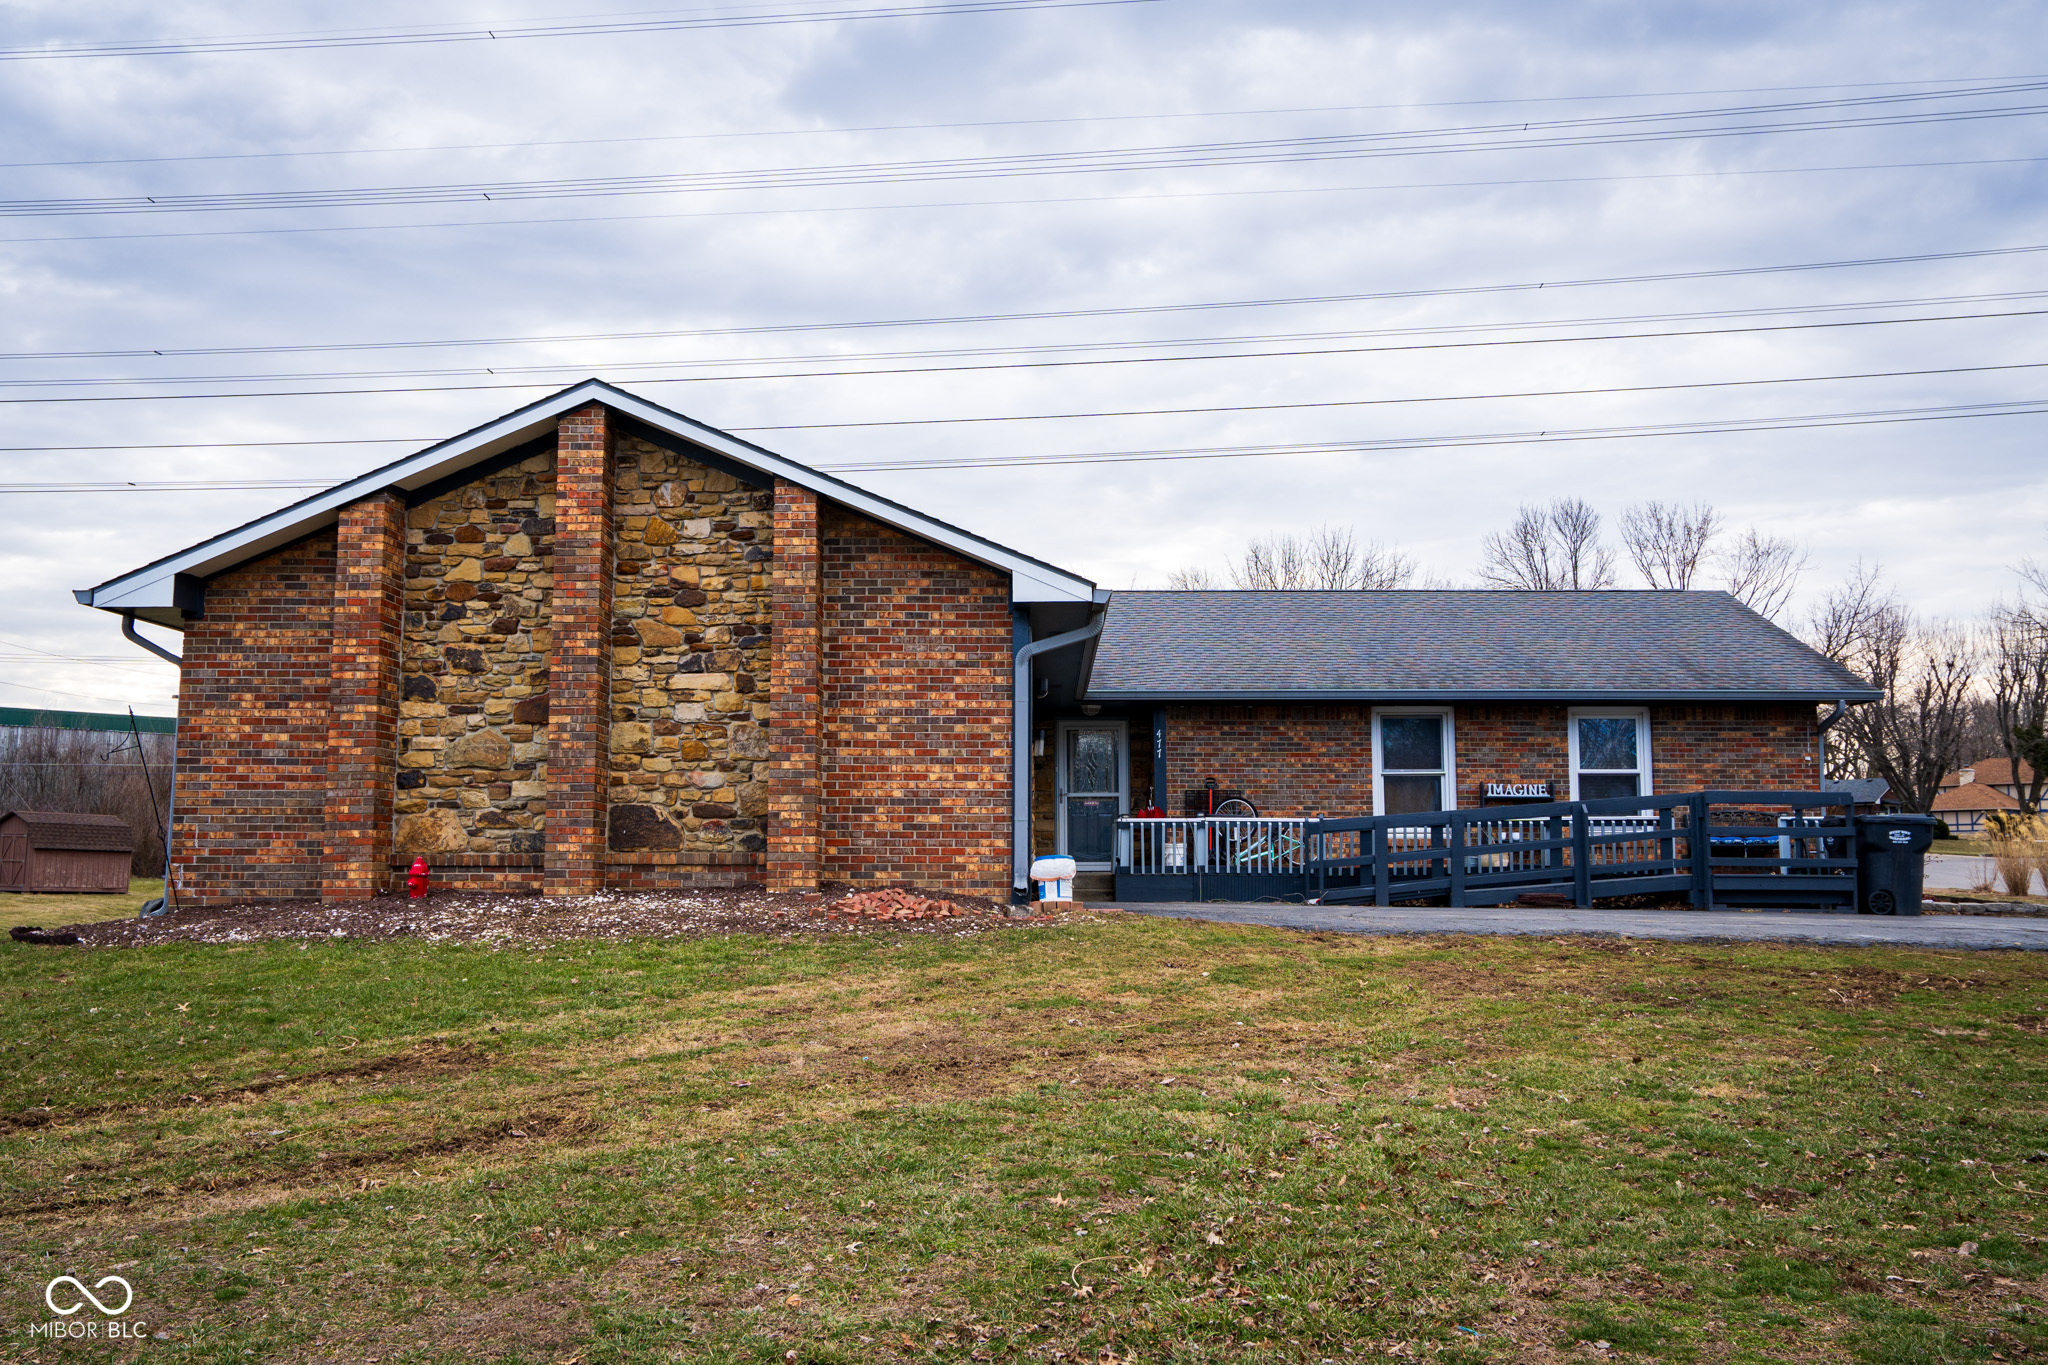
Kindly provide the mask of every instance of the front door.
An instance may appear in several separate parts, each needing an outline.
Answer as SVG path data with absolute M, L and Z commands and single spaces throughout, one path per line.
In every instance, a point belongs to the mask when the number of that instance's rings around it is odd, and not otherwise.
M 1126 734 L 1123 723 L 1063 722 L 1059 728 L 1060 752 L 1058 784 L 1059 847 L 1084 870 L 1110 870 L 1113 864 L 1117 818 L 1125 812 Z

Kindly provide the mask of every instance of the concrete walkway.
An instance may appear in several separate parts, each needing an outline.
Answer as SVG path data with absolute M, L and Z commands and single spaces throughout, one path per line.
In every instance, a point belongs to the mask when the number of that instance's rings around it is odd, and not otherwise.
M 1443 933 L 1539 935 L 1593 934 L 1689 941 L 1794 941 L 1851 945 L 1896 945 L 1935 948 L 2048 950 L 2048 919 L 1947 916 L 1895 917 L 1767 912 L 1501 908 L 1395 908 L 1224 903 L 1121 903 L 1115 908 L 1146 915 L 1362 934 Z

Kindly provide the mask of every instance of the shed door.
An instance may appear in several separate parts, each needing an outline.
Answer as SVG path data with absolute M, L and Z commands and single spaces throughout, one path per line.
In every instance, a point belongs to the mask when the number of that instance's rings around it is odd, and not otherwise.
M 0 834 L 0 888 L 25 889 L 26 879 L 27 839 L 26 834 Z

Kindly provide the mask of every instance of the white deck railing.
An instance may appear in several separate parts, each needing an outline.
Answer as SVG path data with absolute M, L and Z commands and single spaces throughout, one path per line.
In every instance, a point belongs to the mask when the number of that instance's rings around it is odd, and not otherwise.
M 1142 876 L 1182 876 L 1227 874 L 1297 875 L 1306 871 L 1305 820 L 1300 818 L 1248 817 L 1123 817 L 1118 820 L 1116 866 L 1120 873 Z M 1470 872 L 1515 871 L 1570 864 L 1569 849 L 1516 849 L 1514 844 L 1549 838 L 1547 819 L 1504 816 L 1467 825 L 1467 868 Z M 1596 844 L 1591 851 L 1593 865 L 1602 866 L 1646 860 L 1658 856 L 1659 822 L 1655 816 L 1613 816 L 1593 819 L 1590 830 L 1595 836 L 1642 832 L 1645 840 Z M 1388 851 L 1396 856 L 1396 875 L 1424 875 L 1433 841 L 1439 852 L 1449 838 L 1447 826 L 1423 825 L 1387 828 Z M 1411 861 L 1398 858 L 1404 852 L 1418 855 Z M 1330 837 L 1357 840 L 1355 833 Z
M 1256 817 L 1124 817 L 1118 823 L 1117 868 L 1120 873 L 1142 876 L 1181 876 L 1229 874 L 1300 875 L 1306 871 L 1303 819 Z

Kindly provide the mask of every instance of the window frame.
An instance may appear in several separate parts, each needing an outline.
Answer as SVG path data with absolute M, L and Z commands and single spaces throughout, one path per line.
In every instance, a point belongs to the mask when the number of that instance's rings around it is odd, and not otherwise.
M 1443 749 L 1441 774 L 1444 809 L 1458 809 L 1458 793 L 1456 767 L 1455 712 L 1452 706 L 1412 705 L 1408 706 L 1374 706 L 1370 715 L 1373 815 L 1385 813 L 1384 779 L 1387 774 L 1384 763 L 1381 720 L 1383 716 L 1404 716 L 1427 715 L 1441 717 L 1443 724 Z M 1395 775 L 1425 772 L 1405 769 Z
M 1568 708 L 1568 755 L 1570 800 L 1580 801 L 1580 778 L 1581 774 L 1579 725 L 1580 719 L 1615 718 L 1632 718 L 1636 723 L 1638 798 L 1655 794 L 1652 765 L 1651 728 L 1648 707 L 1587 706 Z M 1619 774 L 1630 770 L 1589 770 L 1595 775 Z

